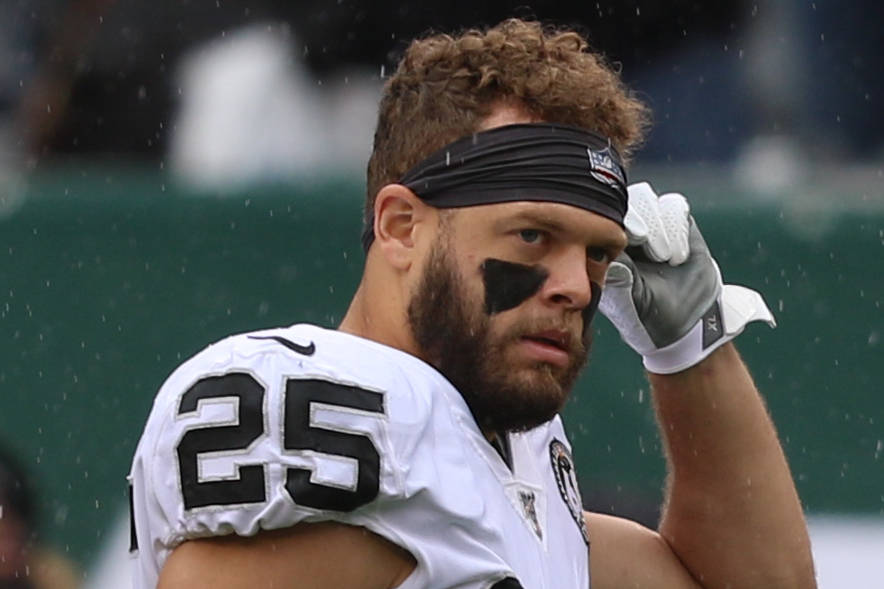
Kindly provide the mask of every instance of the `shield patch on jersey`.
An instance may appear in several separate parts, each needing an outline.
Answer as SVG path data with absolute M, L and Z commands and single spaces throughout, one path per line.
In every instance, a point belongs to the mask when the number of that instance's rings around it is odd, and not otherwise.
M 567 448 L 561 441 L 554 439 L 549 445 L 551 465 L 560 494 L 577 526 L 586 544 L 589 544 L 588 534 L 583 517 L 583 506 L 577 482 L 576 472 L 571 454 Z
M 538 539 L 543 540 L 543 531 L 537 514 L 536 501 L 536 494 L 532 491 L 520 490 L 518 494 L 524 517 L 530 522 L 532 528 Z

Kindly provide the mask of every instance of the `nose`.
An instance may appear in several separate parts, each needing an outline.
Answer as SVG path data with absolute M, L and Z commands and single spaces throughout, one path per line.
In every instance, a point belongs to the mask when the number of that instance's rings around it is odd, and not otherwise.
M 540 292 L 543 299 L 554 305 L 576 310 L 583 309 L 589 305 L 592 297 L 592 291 L 585 249 L 578 247 L 573 247 L 559 252 L 553 259 L 549 260 L 548 268 L 550 273 Z

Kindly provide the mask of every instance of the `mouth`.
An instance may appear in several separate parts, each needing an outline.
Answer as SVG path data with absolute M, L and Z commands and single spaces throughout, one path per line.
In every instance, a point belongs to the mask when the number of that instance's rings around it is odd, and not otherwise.
M 568 332 L 557 330 L 547 330 L 542 332 L 534 333 L 523 336 L 523 339 L 526 339 L 557 348 L 567 352 L 569 348 L 570 335 Z
M 567 331 L 553 330 L 547 330 L 538 332 L 522 336 L 521 340 L 526 351 L 533 359 L 561 366 L 567 366 L 570 360 L 570 335 Z

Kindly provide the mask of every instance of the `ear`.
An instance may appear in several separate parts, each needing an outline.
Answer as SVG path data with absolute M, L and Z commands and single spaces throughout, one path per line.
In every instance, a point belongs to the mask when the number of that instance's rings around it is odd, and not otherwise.
M 426 204 L 409 189 L 401 184 L 389 184 L 380 189 L 376 197 L 374 207 L 374 226 L 375 240 L 383 255 L 391 265 L 400 270 L 408 270 L 418 253 L 418 241 L 431 215 L 432 207 Z

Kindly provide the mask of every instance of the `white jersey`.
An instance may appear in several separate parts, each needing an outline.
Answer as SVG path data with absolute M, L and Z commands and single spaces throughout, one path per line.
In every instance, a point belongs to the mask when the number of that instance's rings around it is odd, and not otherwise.
M 511 467 L 483 436 L 462 397 L 438 371 L 411 355 L 372 341 L 308 324 L 235 336 L 209 347 L 180 366 L 161 387 L 136 451 L 130 475 L 133 522 L 132 550 L 134 589 L 154 589 L 165 560 L 176 546 L 189 539 L 235 533 L 244 536 L 306 522 L 330 520 L 366 528 L 411 552 L 418 565 L 401 587 L 409 589 L 463 588 L 588 589 L 588 545 L 570 450 L 559 417 L 526 433 L 508 435 Z

